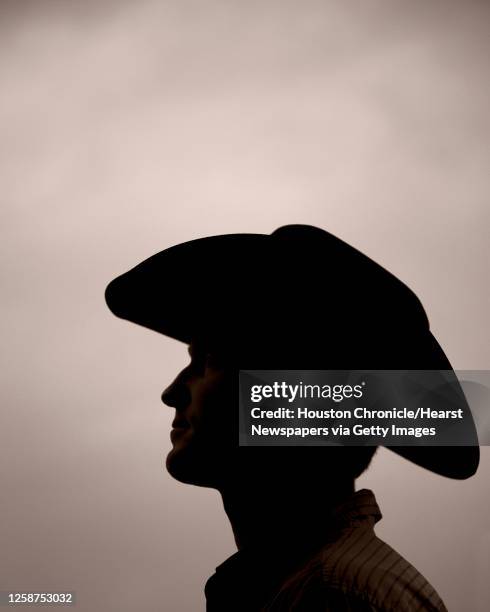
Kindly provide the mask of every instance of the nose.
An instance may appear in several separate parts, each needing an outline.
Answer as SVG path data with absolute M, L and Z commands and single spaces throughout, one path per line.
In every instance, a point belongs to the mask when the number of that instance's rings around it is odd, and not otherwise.
M 172 407 L 178 410 L 183 409 L 190 403 L 191 398 L 189 390 L 185 384 L 181 381 L 179 376 L 162 392 L 161 399 L 164 404 L 170 407 Z

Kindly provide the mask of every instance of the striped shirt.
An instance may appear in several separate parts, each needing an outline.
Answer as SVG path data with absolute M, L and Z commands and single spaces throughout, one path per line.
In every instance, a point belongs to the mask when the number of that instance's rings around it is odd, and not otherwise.
M 395 550 L 375 535 L 374 526 L 382 517 L 379 507 L 372 491 L 363 488 L 335 510 L 334 515 L 335 528 L 323 547 L 309 559 L 289 574 L 274 573 L 275 567 L 273 558 L 240 550 L 218 567 L 206 584 L 207 611 L 289 612 L 447 612 L 445 605 L 435 590 L 423 576 Z

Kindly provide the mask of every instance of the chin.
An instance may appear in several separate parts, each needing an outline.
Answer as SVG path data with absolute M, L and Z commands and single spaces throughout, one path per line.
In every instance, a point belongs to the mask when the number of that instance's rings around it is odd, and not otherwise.
M 183 483 L 198 486 L 213 488 L 219 488 L 217 474 L 212 470 L 206 469 L 206 462 L 201 458 L 196 457 L 187 449 L 178 449 L 174 448 L 168 454 L 166 458 L 166 468 L 169 474 L 176 480 Z

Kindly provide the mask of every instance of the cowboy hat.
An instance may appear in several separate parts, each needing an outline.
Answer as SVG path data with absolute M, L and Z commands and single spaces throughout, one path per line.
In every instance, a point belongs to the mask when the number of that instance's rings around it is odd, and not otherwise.
M 108 284 L 105 291 L 106 304 L 115 315 L 188 344 L 197 336 L 237 357 L 241 369 L 259 369 L 258 362 L 270 364 L 274 361 L 273 369 L 315 367 L 321 354 L 324 369 L 443 370 L 453 372 L 452 366 L 431 331 L 425 310 L 415 293 L 391 273 L 355 248 L 323 229 L 309 225 L 295 224 L 280 227 L 270 234 L 238 233 L 203 237 L 172 246 L 146 259 Z M 468 446 L 387 446 L 393 451 L 422 467 L 451 478 L 466 479 L 475 473 L 479 463 L 479 447 L 471 412 L 461 391 L 465 413 L 466 440 L 473 440 Z

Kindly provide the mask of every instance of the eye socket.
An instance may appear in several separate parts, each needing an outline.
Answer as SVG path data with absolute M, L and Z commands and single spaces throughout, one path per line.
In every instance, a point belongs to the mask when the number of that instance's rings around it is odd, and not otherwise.
M 202 351 L 198 353 L 194 353 L 188 366 L 189 370 L 196 372 L 203 372 L 205 369 L 208 362 L 208 355 Z
M 222 368 L 223 366 L 223 361 L 220 355 L 215 354 L 217 353 L 210 352 L 205 355 L 205 364 L 212 368 Z
M 190 373 L 202 376 L 207 368 L 214 369 L 222 369 L 224 366 L 223 357 L 220 353 L 215 351 L 211 348 L 202 343 L 195 342 L 189 347 L 188 352 L 191 359 L 186 369 Z
M 210 352 L 206 353 L 202 353 L 197 355 L 194 355 L 188 367 L 192 371 L 198 373 L 202 373 L 208 368 L 219 368 L 223 367 L 222 361 L 220 357 L 214 353 Z
M 203 357 L 193 357 L 187 367 L 188 370 L 192 372 L 197 373 L 201 372 L 204 368 L 205 364 L 202 358 Z

